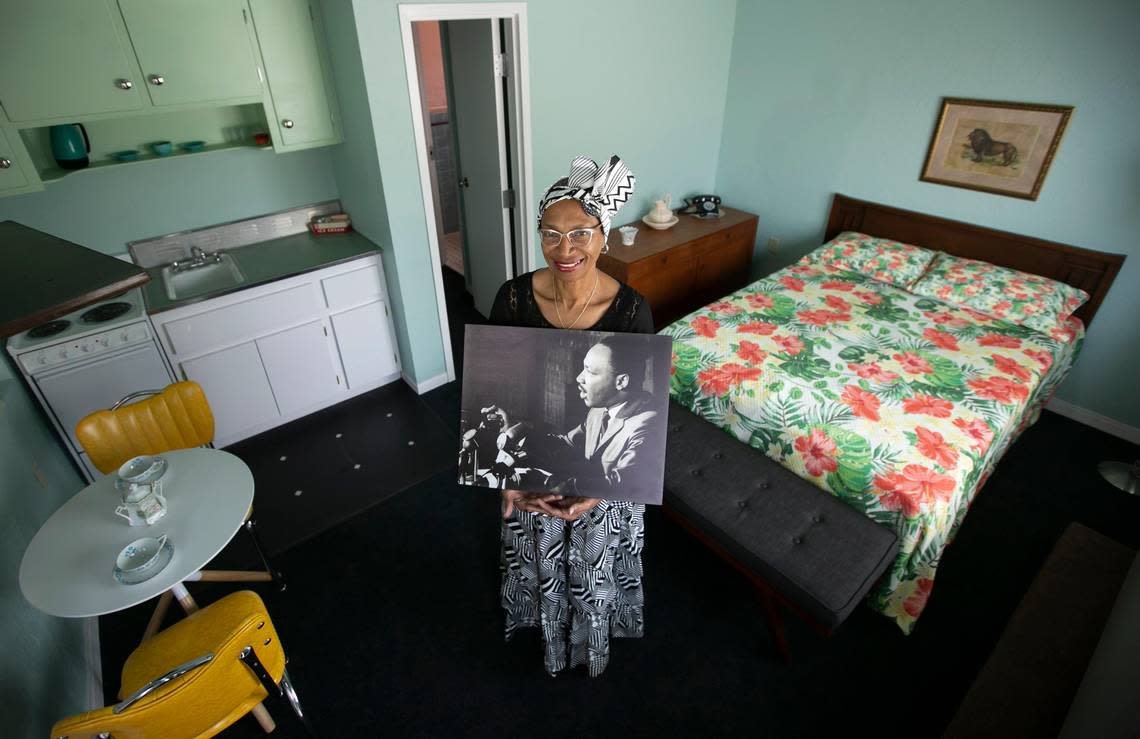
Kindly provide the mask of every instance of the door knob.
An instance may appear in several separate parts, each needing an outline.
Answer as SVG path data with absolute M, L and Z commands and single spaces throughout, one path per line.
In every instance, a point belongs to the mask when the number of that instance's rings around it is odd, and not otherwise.
M 164 76 L 157 74 L 152 74 L 149 78 L 150 83 L 156 86 L 162 86 L 165 82 Z
M 125 90 L 129 90 L 133 88 L 133 82 L 128 79 L 119 79 L 116 84 L 120 89 Z
M 7 158 L 0 158 L 0 169 L 7 169 L 11 167 L 11 160 Z
M 464 177 L 459 180 L 458 185 L 460 187 L 465 188 L 469 187 L 469 181 L 467 177 Z
M 285 128 L 290 129 L 294 127 L 294 121 L 291 119 L 282 119 L 282 126 Z

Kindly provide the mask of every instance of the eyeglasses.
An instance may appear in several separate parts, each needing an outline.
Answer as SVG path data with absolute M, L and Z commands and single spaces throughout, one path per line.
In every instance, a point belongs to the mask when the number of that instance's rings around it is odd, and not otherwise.
M 557 247 L 565 236 L 571 246 L 580 247 L 586 247 L 591 241 L 595 231 L 601 230 L 601 224 L 595 227 L 575 229 L 565 234 L 556 230 L 540 228 L 539 233 L 542 246 L 546 248 Z

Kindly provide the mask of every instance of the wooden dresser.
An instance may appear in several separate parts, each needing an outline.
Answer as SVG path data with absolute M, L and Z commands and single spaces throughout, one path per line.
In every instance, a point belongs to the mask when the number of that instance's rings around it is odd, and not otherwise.
M 689 215 L 679 215 L 679 222 L 668 230 L 654 230 L 639 220 L 630 224 L 639 229 L 633 246 L 623 246 L 617 226 L 612 229 L 608 240 L 609 252 L 600 256 L 598 265 L 604 272 L 629 285 L 646 297 L 651 306 L 656 328 L 661 328 L 708 303 L 747 284 L 749 280 L 751 260 L 758 224 L 758 215 L 723 207 L 724 216 L 718 219 L 702 220 Z

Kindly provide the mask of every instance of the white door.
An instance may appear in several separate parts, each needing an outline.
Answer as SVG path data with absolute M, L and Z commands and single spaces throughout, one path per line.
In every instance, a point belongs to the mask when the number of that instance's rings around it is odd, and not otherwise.
M 253 341 L 186 361 L 180 365 L 185 378 L 196 381 L 202 386 L 215 420 L 215 438 L 220 445 L 224 445 L 245 430 L 265 425 L 280 417 L 258 350 Z
M 446 21 L 453 97 L 452 112 L 458 147 L 457 155 L 464 240 L 466 247 L 465 269 L 476 309 L 485 316 L 489 315 L 497 291 L 504 281 L 514 276 L 511 257 L 510 210 L 504 207 L 503 193 L 507 188 L 507 155 L 502 84 L 496 70 L 496 58 L 500 45 L 498 21 L 484 20 Z
M 303 410 L 325 405 L 345 390 L 338 369 L 334 366 L 329 339 L 322 321 L 318 320 L 262 338 L 256 341 L 274 397 L 283 416 L 291 416 Z
M 340 356 L 349 388 L 354 390 L 377 383 L 397 373 L 398 369 L 387 318 L 383 302 L 375 302 L 331 316 L 331 320 Z

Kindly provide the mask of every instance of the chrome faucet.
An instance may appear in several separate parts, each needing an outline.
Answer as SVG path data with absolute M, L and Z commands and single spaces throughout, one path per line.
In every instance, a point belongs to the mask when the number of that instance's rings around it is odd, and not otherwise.
M 192 246 L 190 250 L 191 257 L 187 260 L 175 260 L 170 265 L 171 270 L 176 272 L 198 268 L 213 264 L 221 263 L 223 255 L 217 252 L 207 253 L 197 246 Z

